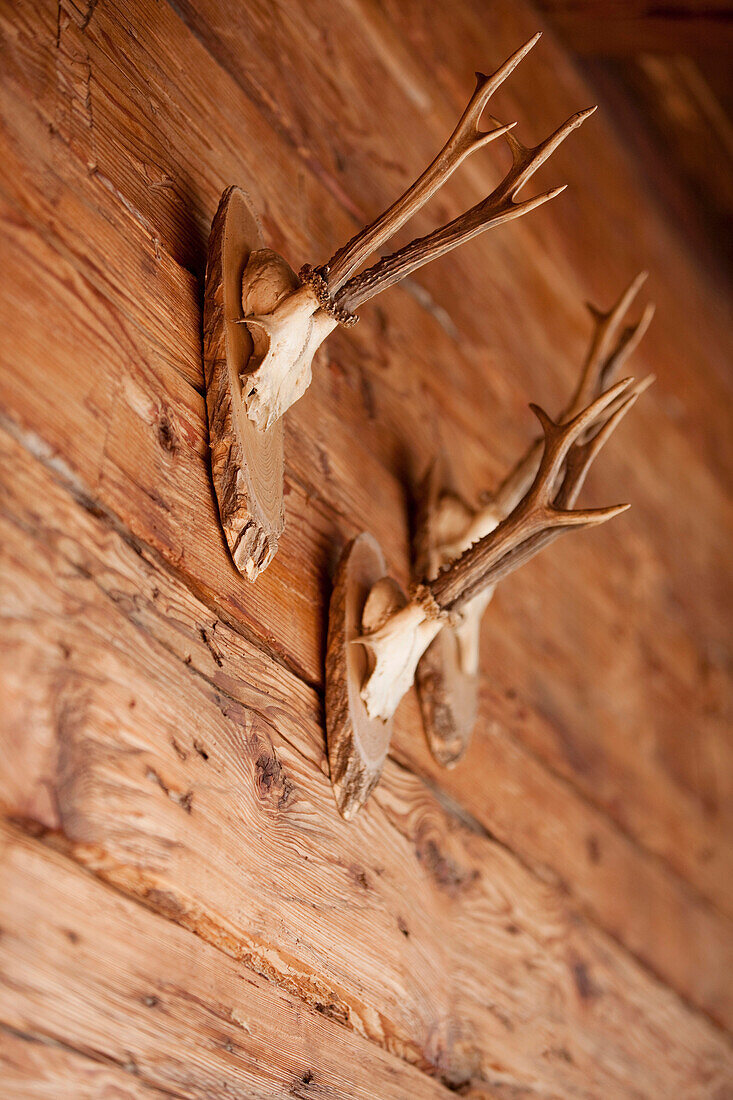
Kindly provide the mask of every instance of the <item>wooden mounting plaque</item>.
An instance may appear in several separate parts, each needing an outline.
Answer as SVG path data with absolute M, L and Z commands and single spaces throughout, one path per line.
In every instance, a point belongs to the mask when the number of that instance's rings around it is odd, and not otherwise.
M 330 604 L 326 666 L 326 722 L 330 774 L 338 808 L 343 817 L 349 821 L 366 801 L 380 778 L 392 734 L 393 720 L 370 719 L 359 693 L 368 673 L 368 657 L 364 646 L 350 643 L 362 633 L 362 613 L 369 593 L 378 580 L 386 575 L 386 566 L 380 546 L 370 534 L 362 533 L 348 544 L 339 563 Z
M 460 664 L 458 642 L 455 630 L 447 623 L 428 648 L 418 664 L 415 679 L 424 728 L 429 747 L 436 760 L 445 767 L 453 767 L 464 754 L 468 746 L 477 717 L 478 707 L 478 676 L 464 672 Z M 445 459 L 441 455 L 432 465 L 422 486 L 417 524 L 415 575 L 418 580 L 434 575 L 437 557 L 436 525 L 433 521 L 440 501 L 444 494 L 451 493 L 458 497 Z
M 461 758 L 467 749 L 477 717 L 478 705 L 478 676 L 464 672 L 459 663 L 458 643 L 454 629 L 447 624 L 429 647 L 419 662 L 415 678 L 426 737 L 433 756 L 443 766 L 452 768 Z
M 210 233 L 206 277 L 203 335 L 205 381 L 213 480 L 222 527 L 236 568 L 253 582 L 274 557 L 284 525 L 283 488 L 284 464 L 284 436 L 282 420 L 260 432 L 248 417 L 242 399 L 242 383 L 252 351 L 252 342 L 246 325 L 242 323 L 242 275 L 251 252 L 264 248 L 262 233 L 244 191 L 232 186 L 223 193 Z

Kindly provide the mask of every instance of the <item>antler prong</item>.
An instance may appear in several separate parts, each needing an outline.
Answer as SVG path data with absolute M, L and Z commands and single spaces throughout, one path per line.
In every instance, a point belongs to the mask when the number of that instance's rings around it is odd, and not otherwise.
M 601 370 L 601 383 L 604 384 L 611 376 L 614 371 L 619 370 L 637 347 L 647 330 L 655 313 L 655 306 L 654 302 L 649 302 L 645 307 L 639 320 L 635 325 L 629 325 L 624 328 L 615 350 L 610 354 Z
M 541 502 L 549 503 L 554 486 L 570 449 L 592 425 L 596 423 L 603 412 L 623 395 L 633 383 L 633 379 L 628 378 L 619 382 L 598 397 L 594 401 L 571 420 L 564 422 L 554 421 L 536 403 L 529 406 L 540 422 L 545 439 L 545 445 L 539 467 L 533 483 L 524 499 L 534 504 Z
M 611 309 L 605 313 L 587 302 L 587 307 L 595 323 L 595 329 L 579 382 L 570 404 L 563 414 L 563 418 L 569 418 L 586 405 L 593 395 L 609 382 L 613 374 L 618 371 L 636 348 L 648 328 L 654 313 L 654 303 L 647 304 L 638 322 L 621 330 L 622 321 L 647 277 L 647 272 L 643 271 L 636 275 Z
M 631 506 L 627 503 L 604 508 L 580 510 L 549 509 L 552 515 L 552 527 L 560 529 L 574 527 L 585 527 L 599 525 L 626 511 Z
M 626 505 L 583 511 L 571 511 L 564 507 L 563 489 L 556 484 L 564 467 L 563 481 L 570 476 L 571 489 L 576 478 L 582 483 L 588 468 L 603 444 L 622 418 L 625 402 L 638 396 L 637 387 L 629 394 L 634 381 L 628 377 L 602 394 L 570 421 L 563 424 L 554 422 L 538 405 L 531 406 L 540 421 L 544 437 L 543 453 L 534 480 L 523 498 L 493 531 L 471 547 L 428 585 L 438 605 L 445 610 L 457 610 L 488 586 L 496 583 L 507 571 L 502 564 L 507 557 L 512 558 L 512 569 L 527 559 L 527 553 L 517 554 L 518 548 L 524 544 L 529 557 L 564 529 L 596 525 L 605 522 L 626 509 Z M 573 446 L 588 446 L 584 461 L 565 464 Z M 600 425 L 598 435 L 587 445 L 576 442 L 595 425 Z M 623 395 L 626 399 L 620 407 L 613 408 Z
M 369 716 L 388 720 L 411 683 L 422 655 L 452 613 L 464 612 L 466 607 L 533 556 L 564 531 L 601 525 L 628 509 L 628 503 L 593 509 L 574 510 L 573 506 L 592 461 L 643 390 L 649 385 L 649 379 L 639 383 L 626 379 L 607 390 L 568 423 L 557 424 L 539 406 L 532 406 L 543 428 L 544 442 L 542 457 L 533 484 L 509 515 L 433 579 L 416 586 L 411 600 L 388 617 L 373 631 L 366 630 L 355 640 L 370 653 L 370 671 L 360 691 Z M 562 482 L 558 490 L 554 484 L 562 468 Z M 584 434 L 592 433 L 586 442 L 577 442 Z
M 555 132 L 534 147 L 525 147 L 514 134 L 507 135 L 507 141 L 512 152 L 513 162 L 512 168 L 500 187 L 500 196 L 509 195 L 513 200 L 533 175 L 566 138 L 597 110 L 597 104 L 570 116 Z
M 604 312 L 589 304 L 588 308 L 595 322 L 595 328 L 577 386 L 571 400 L 559 418 L 560 422 L 567 422 L 585 408 L 589 402 L 609 384 L 612 377 L 635 350 L 650 324 L 654 311 L 653 302 L 646 306 L 638 322 L 623 329 L 619 337 L 621 322 L 646 278 L 646 272 L 642 272 L 634 278 L 611 310 Z M 526 492 L 536 472 L 542 450 L 542 440 L 536 439 L 505 478 L 494 494 L 485 496 L 486 504 L 495 513 L 506 515 Z M 651 383 L 650 379 L 638 385 L 645 387 Z
M 476 71 L 477 84 L 476 95 L 480 100 L 480 109 L 474 118 L 477 124 L 488 100 L 536 44 L 542 36 L 542 31 L 537 32 L 501 65 L 494 73 L 489 76 L 480 72 Z
M 513 202 L 508 206 L 505 214 L 496 218 L 491 225 L 497 225 L 517 218 L 539 207 L 557 196 L 567 189 L 568 184 L 563 184 L 552 188 L 545 192 L 532 198 L 519 203 Z
M 412 272 L 491 228 L 521 216 L 560 194 L 564 187 L 556 187 L 539 196 L 521 203 L 514 202 L 516 195 L 532 175 L 571 132 L 576 129 L 595 111 L 594 107 L 575 114 L 543 142 L 531 149 L 523 146 L 512 133 L 506 132 L 506 138 L 512 150 L 513 163 L 503 180 L 486 198 L 441 228 L 412 242 L 397 252 L 383 258 L 365 271 L 349 280 L 335 296 L 339 307 L 352 311 L 378 293 L 400 281 Z
M 270 428 L 305 390 L 311 381 L 313 359 L 319 347 L 338 323 L 349 326 L 357 322 L 356 307 L 404 278 L 413 271 L 490 228 L 523 216 L 559 195 L 564 187 L 555 187 L 522 203 L 514 200 L 522 187 L 566 137 L 592 113 L 593 108 L 573 115 L 549 137 L 530 150 L 513 136 L 513 122 L 506 126 L 488 114 L 492 130 L 481 130 L 481 121 L 490 98 L 539 39 L 539 33 L 518 49 L 491 77 L 477 72 L 475 88 L 454 130 L 442 150 L 422 174 L 385 212 L 342 247 L 322 267 L 303 266 L 297 278 L 283 259 L 264 250 L 248 263 L 242 278 L 243 298 L 253 305 L 250 289 L 264 279 L 283 289 L 267 314 L 244 306 L 242 319 L 252 338 L 254 350 L 242 399 L 248 417 L 261 431 Z M 503 136 L 512 150 L 512 165 L 502 181 L 488 196 L 451 222 L 354 275 L 367 258 L 389 240 L 408 218 L 423 206 L 470 154 Z

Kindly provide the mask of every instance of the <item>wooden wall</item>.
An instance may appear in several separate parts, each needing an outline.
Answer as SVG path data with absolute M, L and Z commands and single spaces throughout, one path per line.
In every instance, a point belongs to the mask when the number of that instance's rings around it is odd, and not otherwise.
M 527 4 L 404 0 L 226 0 L 4 0 L 0 6 L 1 493 L 0 1094 L 4 1097 L 448 1097 L 731 1097 L 733 873 L 729 664 L 731 343 L 725 291 L 656 204 L 608 115 L 598 112 L 538 176 L 538 188 L 568 181 L 569 191 L 533 216 L 490 233 L 364 308 L 356 330 L 335 332 L 319 356 L 313 386 L 287 418 L 286 529 L 276 561 L 253 587 L 234 572 L 221 537 L 209 474 L 201 357 L 202 282 L 209 225 L 223 187 L 237 182 L 251 193 L 269 243 L 294 263 L 319 262 L 394 198 L 436 152 L 466 101 L 475 68 L 492 68 L 542 24 Z M 364 528 L 379 536 L 395 577 L 408 581 L 411 493 L 438 446 L 446 447 L 468 496 L 494 485 L 533 433 L 529 399 L 559 411 L 571 388 L 591 328 L 583 300 L 607 307 L 642 266 L 659 312 L 633 366 L 659 377 L 593 470 L 587 500 L 632 502 L 632 511 L 600 530 L 567 536 L 501 588 L 484 622 L 480 721 L 467 759 L 448 773 L 428 756 L 413 692 L 403 703 L 381 786 L 353 825 L 339 820 L 329 786 L 322 711 L 325 616 L 333 569 L 345 541 Z M 496 111 L 535 141 L 593 98 L 553 36 L 547 35 L 497 98 Z M 468 164 L 410 229 L 421 233 L 487 193 L 502 161 L 494 146 Z

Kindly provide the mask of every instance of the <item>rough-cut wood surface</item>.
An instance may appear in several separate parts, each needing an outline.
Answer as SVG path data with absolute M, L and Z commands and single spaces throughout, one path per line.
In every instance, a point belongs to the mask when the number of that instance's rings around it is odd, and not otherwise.
M 376 792 L 352 824 L 341 822 L 328 781 L 319 704 L 291 675 L 272 667 L 236 634 L 217 624 L 185 587 L 162 572 L 155 556 L 135 552 L 104 518 L 85 513 L 32 462 L 5 496 L 1 528 L 7 616 L 1 667 L 8 694 L 6 758 L 0 800 L 15 819 L 65 837 L 71 855 L 90 870 L 168 916 L 339 1023 L 452 1082 L 537 1088 L 540 1095 L 594 1095 L 590 1073 L 608 1093 L 626 1093 L 641 1076 L 646 1096 L 676 1088 L 696 1092 L 699 1065 L 713 1082 L 723 1084 L 729 1057 L 725 1041 L 569 906 L 562 891 L 530 874 L 516 858 L 441 803 L 431 788 L 389 761 Z M 18 446 L 4 440 L 4 465 L 20 468 Z M 664 1035 L 685 1031 L 670 1062 Z M 37 540 L 45 551 L 29 569 L 29 545 Z M 32 700 L 24 689 L 31 667 L 37 683 Z M 559 1049 L 553 1036 L 561 1019 L 563 1040 Z M 30 726 L 38 732 L 31 744 L 22 734 Z M 623 1021 L 637 1020 L 632 1035 Z
M 170 1092 L 148 1087 L 141 1081 L 139 1076 L 87 1054 L 68 1049 L 66 1045 L 43 1035 L 18 1032 L 0 1024 L 0 1078 L 5 1095 L 16 1100 L 148 1100 L 158 1100 L 171 1095 Z
M 3 862 L 2 905 L 16 880 L 14 927 L 41 930 L 56 909 L 83 915 L 87 888 L 110 919 L 86 921 L 100 951 L 124 959 L 105 991 L 77 966 L 71 993 L 86 1006 L 83 1017 L 52 1002 L 71 964 L 65 940 L 49 931 L 38 988 L 4 963 L 1 1018 L 15 1044 L 48 1039 L 63 1082 L 157 1066 L 147 1004 L 125 1044 L 116 1027 L 98 1040 L 109 998 L 136 981 L 122 910 L 161 955 L 205 953 L 221 986 L 246 990 L 264 1027 L 276 997 L 303 1044 L 277 1063 L 283 1076 L 260 1086 L 223 1076 L 230 1092 L 286 1096 L 298 1073 L 297 1051 L 320 1050 L 324 1075 L 333 1060 L 395 1077 L 394 1095 L 431 1095 L 433 1073 L 483 1096 L 726 1096 L 729 1089 L 733 886 L 728 604 L 730 600 L 730 347 L 723 292 L 661 214 L 600 113 L 558 153 L 542 184 L 569 181 L 571 189 L 548 208 L 443 260 L 369 310 L 351 332 L 334 332 L 316 363 L 312 387 L 286 418 L 286 527 L 276 559 L 253 586 L 237 576 L 220 531 L 209 471 L 200 338 L 206 238 L 223 187 L 247 181 L 269 242 L 295 266 L 324 257 L 390 202 L 436 152 L 463 106 L 473 70 L 499 61 L 538 28 L 525 4 L 365 2 L 132 4 L 26 1 L 0 6 L 0 222 L 2 346 L 2 814 L 39 839 L 14 844 L 37 863 Z M 527 400 L 559 409 L 589 334 L 582 298 L 606 305 L 642 265 L 659 312 L 637 359 L 659 379 L 588 484 L 589 499 L 607 501 L 622 483 L 633 510 L 605 530 L 564 540 L 500 589 L 483 627 L 480 716 L 468 755 L 451 773 L 437 767 L 424 744 L 415 694 L 403 702 L 381 785 L 353 825 L 339 820 L 327 778 L 322 703 L 326 613 L 334 566 L 346 541 L 364 528 L 378 536 L 392 576 L 410 578 L 410 493 L 442 444 L 467 497 L 496 482 L 533 432 Z M 592 97 L 547 35 L 496 104 L 497 115 L 520 119 L 520 136 L 535 140 Z M 133 1094 L 205 1095 L 210 1075 L 242 1070 L 195 1039 L 221 1022 L 195 1001 L 165 1020 L 169 1067 L 185 1048 L 189 1091 L 162 1078 L 134 1078 Z M 418 218 L 423 232 L 475 202 L 503 166 L 492 147 Z M 181 969 L 187 995 L 205 987 L 204 964 Z M 251 1059 L 258 1040 L 239 1029 L 242 1057 Z
M 3 927 L 0 1008 L 7 1023 L 29 1042 L 51 1040 L 119 1067 L 134 1085 L 130 1095 L 157 1095 L 225 1100 L 233 1096 L 401 1098 L 416 1092 L 427 1097 L 447 1097 L 449 1091 L 360 1038 L 349 1034 L 322 1014 L 305 1010 L 298 1000 L 242 968 L 199 939 L 99 884 L 58 853 L 3 827 L 0 836 L 0 917 Z

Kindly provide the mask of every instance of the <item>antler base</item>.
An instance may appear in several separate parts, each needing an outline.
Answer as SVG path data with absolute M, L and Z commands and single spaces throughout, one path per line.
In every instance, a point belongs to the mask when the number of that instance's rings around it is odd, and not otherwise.
M 210 233 L 204 307 L 204 370 L 213 480 L 222 526 L 233 561 L 240 572 L 253 582 L 275 555 L 284 524 L 283 491 L 284 455 L 282 422 L 275 423 L 265 431 L 259 430 L 248 416 L 244 399 L 247 376 L 255 347 L 243 319 L 243 274 L 252 257 L 263 249 L 263 239 L 254 214 L 243 191 L 232 186 L 223 193 Z M 277 285 L 261 283 L 255 294 L 258 309 L 266 311 L 276 299 Z

